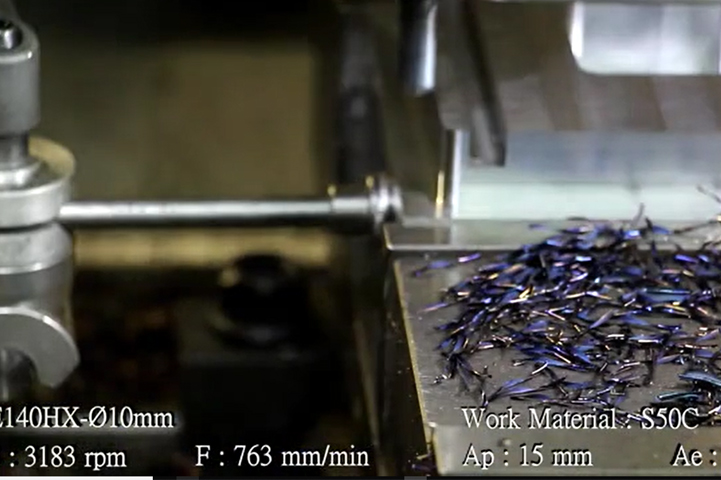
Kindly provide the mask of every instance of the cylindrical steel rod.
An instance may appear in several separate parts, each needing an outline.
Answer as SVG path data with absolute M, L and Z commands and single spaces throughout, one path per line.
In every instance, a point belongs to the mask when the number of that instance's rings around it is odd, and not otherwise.
M 68 227 L 143 227 L 246 226 L 259 225 L 264 226 L 285 225 L 289 226 L 302 225 L 324 225 L 333 220 L 333 209 L 330 200 L 308 199 L 295 200 L 245 200 L 223 201 L 142 201 L 72 202 L 62 206 L 59 221 Z
M 355 193 L 343 193 L 333 186 L 329 187 L 327 196 L 311 198 L 251 200 L 185 201 L 89 201 L 71 202 L 62 206 L 57 220 L 67 227 L 76 228 L 227 227 L 319 226 L 369 230 L 380 227 L 383 223 L 394 220 L 402 214 L 401 193 L 396 184 L 383 176 L 366 178 L 365 192 Z

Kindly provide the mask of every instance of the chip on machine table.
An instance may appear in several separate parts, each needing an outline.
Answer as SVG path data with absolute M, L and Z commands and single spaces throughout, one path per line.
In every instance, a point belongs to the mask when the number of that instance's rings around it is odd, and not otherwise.
M 541 404 L 535 412 L 541 416 L 546 385 L 568 382 L 571 388 L 584 388 L 588 344 L 604 331 L 606 344 L 622 339 L 649 351 L 666 336 L 661 324 L 672 330 L 687 301 L 683 296 L 649 308 L 665 309 L 652 322 L 657 331 L 636 332 L 643 321 L 607 306 L 576 326 L 574 359 L 552 344 L 555 321 L 570 316 L 563 301 L 539 311 L 517 313 L 518 329 L 525 335 L 546 335 L 550 344 L 514 347 L 513 321 L 489 331 L 472 327 L 494 308 L 509 308 L 566 282 L 581 284 L 595 272 L 586 269 L 585 247 L 596 248 L 596 244 L 546 245 L 557 254 L 535 258 L 534 266 L 557 280 L 524 281 L 527 272 L 522 247 L 533 248 L 563 230 L 580 240 L 584 232 L 569 229 L 612 224 L 634 237 L 632 223 L 643 205 L 639 228 L 659 237 L 710 221 L 684 240 L 658 241 L 641 249 L 680 263 L 675 267 L 656 263 L 650 268 L 694 276 L 690 263 L 715 241 L 719 204 L 711 195 L 721 184 L 719 176 L 719 47 L 721 4 L 714 2 L 441 1 L 426 11 L 424 46 L 435 42 L 435 78 L 431 88 L 411 90 L 393 54 L 406 52 L 410 33 L 395 21 L 404 12 L 382 2 L 364 8 L 377 54 L 384 104 L 380 121 L 389 140 L 385 161 L 405 194 L 404 221 L 386 226 L 383 243 L 391 259 L 367 270 L 384 273 L 377 286 L 380 291 L 356 317 L 361 361 L 368 380 L 366 392 L 381 456 L 390 472 L 418 473 L 414 466 L 428 459 L 441 475 L 476 474 L 681 474 L 679 451 L 703 450 L 707 458 L 717 435 L 713 427 L 696 429 L 681 407 L 683 420 L 650 417 L 626 429 L 528 428 L 530 405 Z M 651 360 L 639 358 L 656 369 L 651 376 L 630 363 L 610 378 L 624 382 L 638 376 L 652 402 L 690 402 L 707 394 L 683 390 L 686 385 L 714 385 L 717 376 L 691 370 L 673 351 L 664 352 Z M 470 428 L 462 408 L 518 413 L 521 429 Z M 714 308 L 704 309 L 709 325 L 692 321 L 693 340 L 709 341 L 693 355 L 710 358 L 716 353 Z M 656 285 L 647 295 L 686 294 L 686 287 Z M 634 263 L 625 261 L 610 270 L 633 274 Z M 694 473 L 713 474 L 712 461 L 705 461 Z M 545 374 L 570 365 L 557 382 Z M 628 335 L 615 332 L 625 320 L 632 326 Z M 379 301 L 384 303 L 383 319 L 372 313 Z M 473 383 L 476 395 L 463 391 L 465 382 Z M 489 285 L 487 298 L 473 284 Z M 600 277 L 610 289 L 618 278 Z M 486 383 L 485 398 L 479 398 L 478 385 Z M 491 285 L 496 275 L 510 281 Z M 688 289 L 702 296 L 703 285 Z M 605 300 L 588 298 L 589 306 Z M 526 397 L 518 404 L 509 397 Z

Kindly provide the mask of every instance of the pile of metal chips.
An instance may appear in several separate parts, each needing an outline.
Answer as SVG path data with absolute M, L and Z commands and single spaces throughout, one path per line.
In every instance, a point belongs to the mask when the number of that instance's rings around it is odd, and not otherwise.
M 502 398 L 584 409 L 615 409 L 623 414 L 623 422 L 640 421 L 639 409 L 623 407 L 630 394 L 656 384 L 656 391 L 644 404 L 697 408 L 699 424 L 721 423 L 721 351 L 717 342 L 721 337 L 721 251 L 717 247 L 721 242 L 711 240 L 688 252 L 675 242 L 690 229 L 672 231 L 649 222 L 641 213 L 633 220 L 621 225 L 608 222 L 575 222 L 574 226 L 557 231 L 544 241 L 501 255 L 470 254 L 451 262 L 437 260 L 415 273 L 479 261 L 473 275 L 445 291 L 441 302 L 425 308 L 427 312 L 458 306 L 451 320 L 438 327 L 444 337 L 438 348 L 444 358 L 445 370 L 438 380 L 454 377 L 484 405 Z M 488 365 L 484 367 L 484 355 L 496 349 L 514 352 L 505 358 L 526 373 L 490 389 Z M 660 371 L 672 366 L 671 381 L 658 392 Z

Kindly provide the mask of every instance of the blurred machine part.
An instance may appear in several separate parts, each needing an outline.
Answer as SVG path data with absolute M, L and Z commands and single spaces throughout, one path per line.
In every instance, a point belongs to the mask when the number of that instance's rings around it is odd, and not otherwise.
M 70 184 L 74 166 L 73 156 L 60 146 L 43 139 L 30 139 L 29 133 L 40 121 L 39 76 L 39 42 L 33 30 L 22 22 L 10 2 L 4 2 L 0 11 L 0 176 L 0 280 L 3 286 L 0 308 L 2 335 L 0 342 L 13 371 L 28 367 L 43 385 L 57 387 L 72 373 L 79 361 L 69 310 L 72 272 L 72 239 L 64 227 L 196 227 L 274 225 L 327 226 L 344 230 L 378 231 L 384 223 L 396 217 L 401 209 L 399 193 L 393 182 L 382 176 L 370 177 L 356 189 L 329 186 L 327 197 L 317 198 L 178 202 L 69 202 Z M 15 390 L 10 384 L 20 377 L 14 373 L 5 377 L 6 393 Z
M 267 444 L 276 449 L 302 449 L 305 435 L 316 424 L 329 401 L 343 393 L 330 379 L 342 378 L 342 371 L 325 344 L 319 318 L 311 302 L 310 281 L 299 266 L 273 255 L 252 255 L 239 259 L 222 271 L 219 277 L 220 299 L 199 299 L 182 302 L 177 306 L 181 409 L 185 412 L 183 437 L 187 439 L 191 453 L 196 444 L 222 445 L 231 439 L 238 444 Z M 232 471 L 239 475 L 248 474 L 277 475 L 288 474 L 290 470 L 276 464 L 263 467 L 241 465 Z M 229 475 L 229 468 L 216 465 L 203 470 L 205 474 Z M 294 473 L 305 475 L 314 473 L 306 467 Z
M 0 31 L 0 269 L 0 354 L 4 372 L 2 396 L 23 395 L 26 387 L 30 386 L 28 368 L 33 365 L 38 381 L 49 387 L 59 386 L 74 369 L 79 361 L 77 348 L 72 337 L 73 330 L 69 302 L 72 280 L 72 241 L 70 235 L 54 221 L 60 208 L 69 197 L 70 180 L 73 172 L 73 158 L 66 150 L 50 142 L 41 140 L 30 142 L 28 134 L 39 122 L 40 111 L 39 90 L 39 42 L 31 28 L 21 22 L 9 4 L 3 4 Z

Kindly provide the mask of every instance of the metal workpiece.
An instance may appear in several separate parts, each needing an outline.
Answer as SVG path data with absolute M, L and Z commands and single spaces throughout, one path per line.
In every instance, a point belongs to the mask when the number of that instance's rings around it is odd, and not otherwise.
M 382 176 L 368 178 L 364 187 L 359 190 L 349 191 L 335 186 L 329 187 L 327 197 L 316 198 L 208 201 L 85 201 L 71 202 L 62 206 L 58 220 L 64 225 L 71 228 L 188 227 L 226 227 L 321 226 L 367 230 L 379 230 L 382 224 L 396 219 L 401 215 L 402 205 L 400 192 L 396 184 Z
M 314 225 L 326 223 L 333 213 L 329 200 L 309 199 L 301 199 L 273 200 L 163 201 L 76 201 L 62 206 L 58 221 L 70 228 L 135 228 L 213 227 Z
M 383 283 L 393 286 L 386 291 L 385 332 L 367 343 L 381 342 L 386 346 L 381 363 L 386 365 L 379 383 L 384 385 L 377 410 L 385 412 L 384 450 L 394 452 L 401 473 L 412 474 L 407 466 L 424 451 L 426 444 L 432 443 L 438 469 L 442 475 L 464 475 L 485 473 L 470 465 L 462 465 L 471 443 L 478 451 L 489 450 L 496 452 L 496 465 L 488 473 L 539 475 L 557 474 L 572 469 L 554 464 L 552 450 L 589 449 L 592 453 L 594 467 L 585 471 L 592 474 L 653 474 L 674 475 L 674 470 L 669 464 L 678 441 L 690 445 L 710 445 L 718 434 L 715 428 L 700 428 L 696 430 L 642 430 L 637 424 L 633 429 L 603 430 L 578 429 L 574 430 L 528 429 L 530 403 L 506 403 L 501 399 L 491 404 L 491 412 L 505 412 L 511 405 L 519 415 L 520 430 L 492 430 L 484 426 L 468 428 L 461 407 L 477 406 L 476 399 L 465 393 L 459 393 L 459 384 L 453 379 L 439 383 L 435 381 L 444 371 L 437 347 L 444 337 L 436 328 L 449 322 L 457 313 L 455 307 L 434 311 L 423 311 L 430 305 L 437 304 L 441 292 L 476 273 L 480 263 L 470 264 L 416 274 L 432 260 L 452 259 L 469 252 L 481 252 L 488 262 L 495 262 L 496 254 L 541 241 L 547 237 L 548 231 L 531 229 L 525 221 L 458 221 L 409 226 L 414 217 L 407 202 L 407 215 L 403 224 L 387 225 L 385 229 L 386 249 L 391 252 L 392 262 Z M 491 391 L 510 379 L 524 377 L 523 367 L 512 366 L 513 357 L 498 351 L 487 351 L 469 360 L 479 372 L 487 365 L 492 376 L 486 387 Z M 717 238 L 721 229 L 717 224 L 710 226 L 678 239 L 681 249 L 693 251 L 709 239 Z M 520 448 L 524 442 L 530 447 L 543 442 L 546 461 L 537 468 L 523 469 Z M 647 392 L 651 397 L 674 388 L 677 378 L 673 372 L 659 371 Z M 610 446 L 634 448 L 635 443 L 644 444 L 643 453 L 621 460 L 614 458 Z M 642 398 L 631 394 L 623 408 L 640 409 Z M 572 222 L 548 222 L 550 231 L 570 226 Z M 683 223 L 664 225 L 672 229 L 684 227 Z M 374 347 L 362 346 L 368 355 L 373 355 Z M 699 474 L 711 474 L 711 468 Z M 503 448 L 509 451 L 507 459 Z
M 408 92 L 418 96 L 430 92 L 434 89 L 436 80 L 437 46 L 437 16 L 439 0 L 401 0 L 399 6 L 401 33 L 399 58 L 400 74 Z
M 501 399 L 490 404 L 488 411 L 498 413 L 514 411 L 519 428 L 493 429 L 483 425 L 469 427 L 462 408 L 478 406 L 477 399 L 461 390 L 456 378 L 438 382 L 438 378 L 443 372 L 441 357 L 436 347 L 443 337 L 435 328 L 447 323 L 455 313 L 454 309 L 424 313 L 424 308 L 438 301 L 440 292 L 474 273 L 474 266 L 470 265 L 418 275 L 413 273 L 428 263 L 428 254 L 434 254 L 434 258 L 455 258 L 459 251 L 442 253 L 427 249 L 424 253 L 395 259 L 388 277 L 387 313 L 381 407 L 385 415 L 385 449 L 395 452 L 399 474 L 413 475 L 412 463 L 431 445 L 440 475 L 557 475 L 566 472 L 608 475 L 683 475 L 671 463 L 679 441 L 688 449 L 713 446 L 719 437 L 716 428 L 644 430 L 637 424 L 632 428 L 599 429 L 579 428 L 556 429 L 543 427 L 533 419 L 530 407 L 535 404 Z M 491 376 L 486 387 L 491 391 L 511 379 L 525 377 L 523 367 L 512 366 L 512 352 L 489 351 L 469 359 L 475 369 L 482 371 L 486 365 Z M 660 371 L 653 385 L 648 388 L 651 396 L 669 390 L 677 382 L 675 374 Z M 477 463 L 463 462 L 472 444 L 479 456 L 482 451 L 493 451 L 495 462 L 484 470 Z M 554 452 L 587 451 L 586 462 L 564 464 L 563 455 Z M 523 463 L 531 459 L 531 447 L 541 444 L 543 460 L 530 468 Z M 620 459 L 613 453 L 619 448 L 632 450 L 639 453 Z M 630 410 L 642 406 L 641 396 L 629 398 Z M 700 475 L 713 474 L 713 462 L 698 469 Z M 516 244 L 511 236 L 507 236 L 505 245 Z M 496 230 L 499 237 L 514 231 Z M 523 456 L 522 444 L 527 444 L 528 456 Z M 534 412 L 541 416 L 543 409 L 540 405 Z
M 37 380 L 44 385 L 54 387 L 62 383 L 78 364 L 79 354 L 72 336 L 73 327 L 69 304 L 72 285 L 72 238 L 66 230 L 56 223 L 37 228 L 2 232 L 0 236 L 0 349 L 18 353 L 27 358 L 33 367 Z

